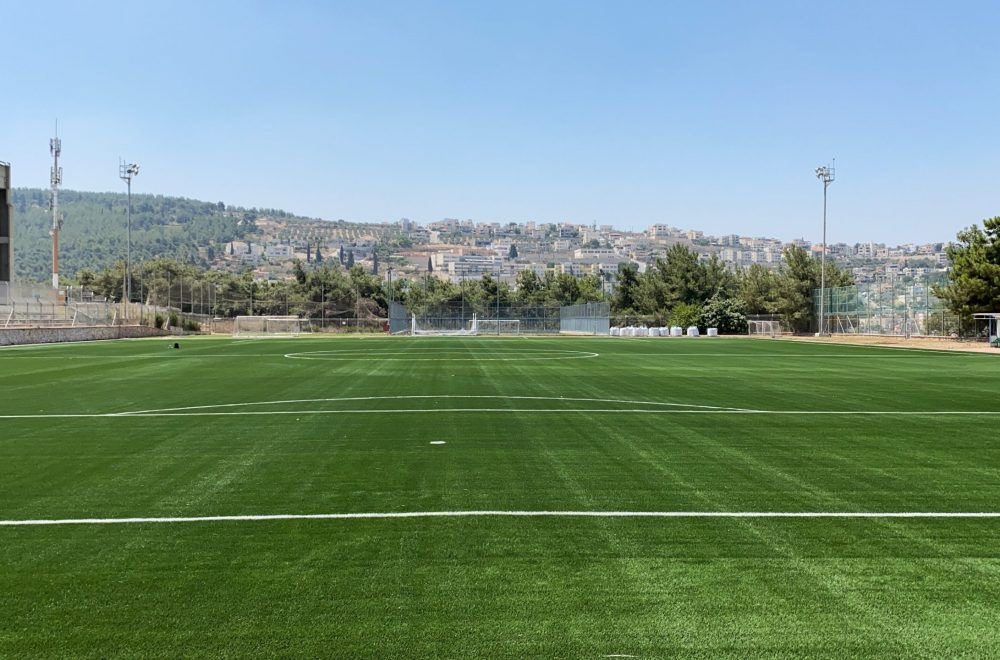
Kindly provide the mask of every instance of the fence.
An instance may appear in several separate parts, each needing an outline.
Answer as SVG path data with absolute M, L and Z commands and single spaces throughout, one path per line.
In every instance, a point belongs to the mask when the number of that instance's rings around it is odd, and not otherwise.
M 610 304 L 606 302 L 598 302 L 560 307 L 560 332 L 570 334 L 610 335 Z
M 931 293 L 928 285 L 920 283 L 905 283 L 898 280 L 890 280 L 851 286 L 814 290 L 814 307 L 816 316 L 819 320 L 821 301 L 823 309 L 823 330 L 837 334 L 884 335 L 895 336 L 963 336 L 973 330 L 970 323 L 963 323 L 961 318 L 946 311 L 942 302 Z
M 557 306 L 541 306 L 509 304 L 500 306 L 463 304 L 451 302 L 425 307 L 413 313 L 417 327 L 426 332 L 452 333 L 467 332 L 472 328 L 472 319 L 476 318 L 479 334 L 507 334 L 511 333 L 535 335 L 544 334 L 560 334 L 563 321 L 561 308 Z M 401 304 L 391 303 L 389 321 L 390 331 L 394 333 L 405 333 L 411 330 L 411 310 Z M 595 324 L 599 323 L 598 316 L 589 318 L 589 326 L 581 320 L 580 325 L 587 334 L 594 334 Z M 606 329 L 610 327 L 610 321 L 605 314 Z

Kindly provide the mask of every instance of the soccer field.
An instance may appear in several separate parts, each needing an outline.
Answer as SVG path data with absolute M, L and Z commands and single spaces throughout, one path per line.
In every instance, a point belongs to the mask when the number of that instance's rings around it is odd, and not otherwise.
M 0 656 L 53 655 L 85 656 L 278 655 L 397 657 L 661 657 L 676 654 L 710 657 L 843 656 L 930 657 L 1000 655 L 1000 356 L 743 339 L 379 338 L 233 340 L 210 338 L 144 340 L 0 349 Z

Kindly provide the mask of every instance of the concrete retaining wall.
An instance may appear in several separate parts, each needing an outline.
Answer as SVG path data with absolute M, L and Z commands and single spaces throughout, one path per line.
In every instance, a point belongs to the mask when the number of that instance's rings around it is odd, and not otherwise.
M 68 342 L 95 341 L 100 340 L 162 336 L 167 336 L 166 331 L 146 326 L 97 326 L 91 327 L 56 328 L 20 328 L 0 329 L 0 346 Z

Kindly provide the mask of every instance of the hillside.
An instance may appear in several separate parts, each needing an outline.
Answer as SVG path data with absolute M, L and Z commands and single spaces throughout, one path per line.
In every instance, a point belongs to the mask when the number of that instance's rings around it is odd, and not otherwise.
M 233 241 L 342 241 L 349 244 L 362 237 L 381 234 L 390 230 L 389 225 L 369 225 L 304 218 L 281 210 L 234 207 L 223 203 L 147 194 L 132 194 L 132 255 L 136 263 L 160 255 L 203 267 L 239 268 L 240 264 L 226 258 L 225 246 Z M 126 214 L 127 196 L 123 193 L 100 193 L 65 190 L 60 192 L 60 211 L 65 219 L 60 238 L 60 273 L 70 278 L 82 268 L 100 270 L 123 259 L 126 251 Z M 51 271 L 51 253 L 49 195 L 47 190 L 28 188 L 14 189 L 16 277 L 22 281 L 48 281 Z

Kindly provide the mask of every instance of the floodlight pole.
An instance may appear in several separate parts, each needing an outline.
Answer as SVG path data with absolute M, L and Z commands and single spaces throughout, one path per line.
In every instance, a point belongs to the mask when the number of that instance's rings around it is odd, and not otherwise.
M 497 335 L 500 336 L 500 280 L 502 272 L 502 258 L 498 258 L 497 264 L 498 264 L 496 285 L 497 291 L 496 313 L 497 329 Z
M 825 268 L 827 245 L 826 233 L 827 221 L 827 191 L 829 186 L 835 179 L 835 167 L 832 165 L 817 167 L 814 174 L 823 182 L 823 218 L 822 241 L 821 268 L 821 285 L 819 319 L 819 331 L 816 336 L 825 336 L 827 334 L 827 326 L 825 312 L 826 289 L 825 284 Z
M 128 314 L 128 305 L 131 301 L 131 183 L 133 178 L 139 174 L 139 165 L 132 163 L 126 163 L 120 160 L 120 178 L 127 183 L 127 245 L 125 271 L 123 278 L 123 297 L 126 302 L 125 311 L 126 319 Z

